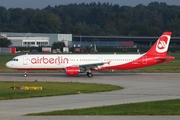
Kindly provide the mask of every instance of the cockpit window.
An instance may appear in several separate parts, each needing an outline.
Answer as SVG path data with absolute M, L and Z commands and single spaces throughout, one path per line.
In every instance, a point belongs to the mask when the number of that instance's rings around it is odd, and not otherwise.
M 13 59 L 13 61 L 18 61 L 18 59 Z

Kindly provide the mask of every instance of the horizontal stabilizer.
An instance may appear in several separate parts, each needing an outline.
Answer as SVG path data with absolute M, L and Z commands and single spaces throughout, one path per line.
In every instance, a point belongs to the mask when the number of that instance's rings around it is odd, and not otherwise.
M 174 60 L 174 57 L 172 56 L 167 56 L 165 57 L 155 58 L 155 60 Z

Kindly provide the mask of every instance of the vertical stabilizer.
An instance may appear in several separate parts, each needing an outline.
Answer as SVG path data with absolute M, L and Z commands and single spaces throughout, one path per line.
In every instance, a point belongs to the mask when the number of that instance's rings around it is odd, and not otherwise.
M 170 40 L 172 33 L 173 32 L 164 32 L 156 42 L 150 49 L 146 54 L 151 55 L 167 56 L 166 55 L 167 51 L 169 46 Z

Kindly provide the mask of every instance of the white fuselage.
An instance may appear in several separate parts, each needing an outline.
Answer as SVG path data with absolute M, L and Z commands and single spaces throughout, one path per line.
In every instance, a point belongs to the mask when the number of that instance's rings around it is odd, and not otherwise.
M 125 64 L 133 61 L 141 57 L 143 55 L 137 54 L 120 55 L 116 54 L 86 54 L 82 55 L 76 54 L 78 55 L 62 54 L 48 54 L 50 55 L 44 54 L 34 55 L 28 54 L 30 55 L 22 55 L 12 58 L 14 59 L 10 61 L 5 65 L 8 67 L 16 69 L 29 69 L 27 70 L 34 69 L 48 69 L 63 69 L 67 67 L 68 66 L 76 66 L 89 64 L 100 63 L 108 63 L 100 66 L 102 67 L 107 67 Z

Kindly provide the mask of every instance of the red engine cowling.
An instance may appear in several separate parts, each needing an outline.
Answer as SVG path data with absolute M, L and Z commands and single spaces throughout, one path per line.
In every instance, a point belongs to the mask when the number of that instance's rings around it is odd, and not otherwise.
M 79 67 L 74 67 L 70 66 L 72 67 L 66 67 L 65 71 L 66 73 L 66 75 L 70 76 L 74 76 L 79 74 L 80 70 Z

